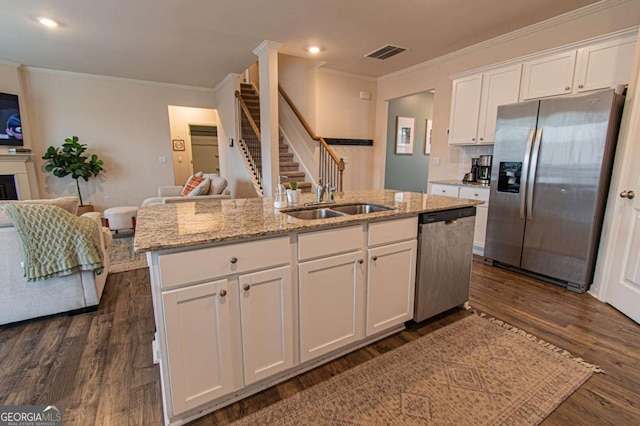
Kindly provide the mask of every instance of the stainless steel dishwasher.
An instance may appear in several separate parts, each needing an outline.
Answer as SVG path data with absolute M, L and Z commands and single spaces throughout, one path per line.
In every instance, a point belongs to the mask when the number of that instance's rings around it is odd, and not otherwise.
M 414 320 L 419 322 L 450 309 L 468 302 L 472 258 L 476 208 L 472 207 L 465 208 L 421 214 L 419 219 L 418 256 L 415 303 Z

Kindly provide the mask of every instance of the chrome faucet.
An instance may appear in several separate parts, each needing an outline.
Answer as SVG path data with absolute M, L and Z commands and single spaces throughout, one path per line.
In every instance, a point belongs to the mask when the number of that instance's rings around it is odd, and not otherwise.
M 321 177 L 318 181 L 318 185 L 316 187 L 316 202 L 319 203 L 323 202 L 326 189 L 326 185 L 322 185 L 322 180 Z

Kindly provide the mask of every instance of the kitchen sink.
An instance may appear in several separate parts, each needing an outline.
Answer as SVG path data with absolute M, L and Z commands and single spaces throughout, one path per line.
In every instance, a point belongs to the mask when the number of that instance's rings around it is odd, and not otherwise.
M 310 220 L 317 219 L 323 219 L 327 218 L 340 217 L 346 215 L 343 213 L 325 208 L 317 208 L 315 209 L 294 211 L 285 213 L 288 215 L 298 219 Z
M 366 214 L 385 211 L 394 210 L 389 207 L 376 205 L 372 204 L 352 204 L 354 205 L 349 205 L 332 207 L 331 209 L 340 212 L 350 215 L 362 214 Z

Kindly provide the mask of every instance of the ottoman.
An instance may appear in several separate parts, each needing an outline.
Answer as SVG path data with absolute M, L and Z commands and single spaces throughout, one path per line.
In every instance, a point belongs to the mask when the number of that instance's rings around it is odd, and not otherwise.
M 109 208 L 104 211 L 105 222 L 105 226 L 109 227 L 109 229 L 118 233 L 119 230 L 132 229 L 135 233 L 137 210 L 137 206 L 121 206 L 119 207 L 115 207 Z

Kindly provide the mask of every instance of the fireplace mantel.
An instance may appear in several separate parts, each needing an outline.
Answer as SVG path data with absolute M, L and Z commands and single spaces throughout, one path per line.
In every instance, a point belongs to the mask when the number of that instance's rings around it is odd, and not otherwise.
M 26 165 L 26 162 L 35 156 L 32 154 L 16 154 L 0 153 L 0 175 L 13 175 L 18 195 L 18 199 L 22 200 L 27 199 L 32 199 L 29 182 L 29 177 Z

